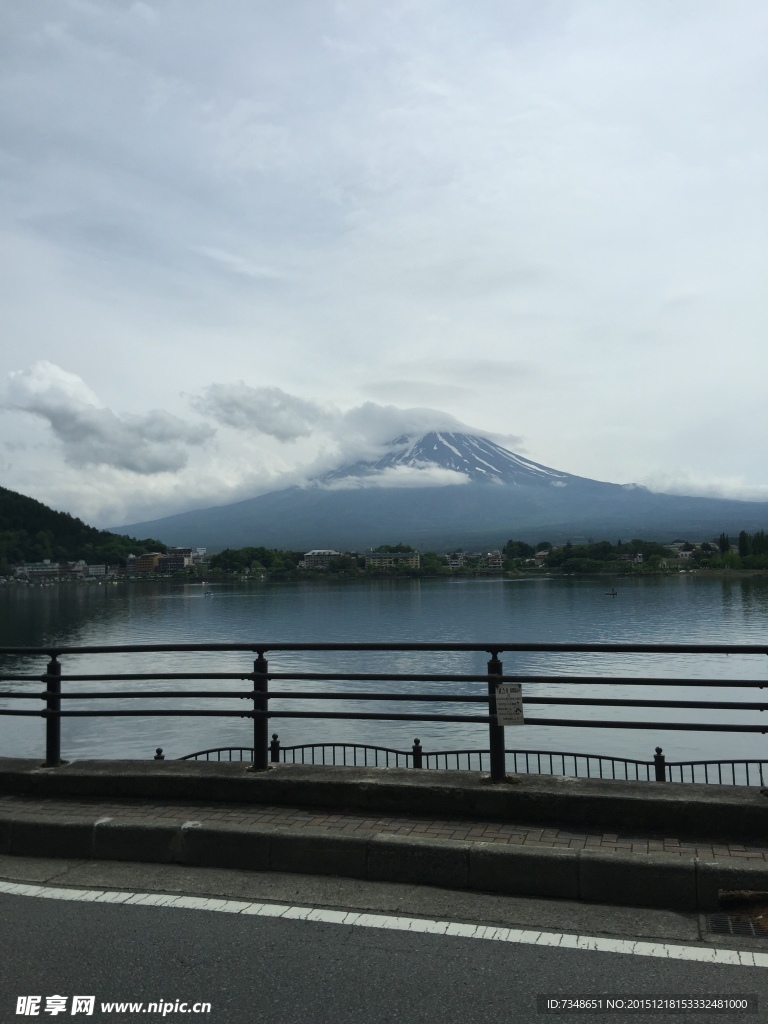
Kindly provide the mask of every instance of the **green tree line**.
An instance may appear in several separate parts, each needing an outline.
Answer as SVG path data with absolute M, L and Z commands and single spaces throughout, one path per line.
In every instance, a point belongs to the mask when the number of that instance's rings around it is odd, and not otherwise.
M 84 560 L 89 563 L 124 564 L 129 554 L 137 555 L 149 551 L 166 551 L 166 546 L 153 538 L 141 540 L 96 529 L 67 513 L 55 511 L 39 501 L 0 487 L 0 573 L 7 574 L 14 565 L 47 560 L 54 562 Z
M 752 534 L 741 530 L 735 546 L 727 534 L 721 534 L 716 546 L 710 546 L 710 550 L 704 551 L 704 545 L 694 553 L 693 558 L 703 566 L 751 569 L 768 569 L 768 535 L 762 530 Z
M 664 562 L 677 557 L 677 550 L 651 540 L 634 539 L 628 542 L 619 541 L 615 544 L 603 541 L 575 545 L 569 542 L 555 550 L 549 542 L 543 541 L 534 546 L 519 540 L 509 540 L 504 548 L 505 569 L 518 568 L 538 552 L 547 551 L 546 568 L 556 568 L 563 572 L 582 572 L 629 571 L 627 563 L 634 564 L 635 557 L 642 554 L 642 564 L 645 568 L 656 569 Z M 682 550 L 690 553 L 689 562 L 703 568 L 768 569 L 768 536 L 764 530 L 751 535 L 742 530 L 735 545 L 724 531 L 716 540 L 704 542 L 697 546 L 687 541 L 674 543 L 682 543 Z
M 304 556 L 303 552 L 268 549 L 261 546 L 236 549 L 228 548 L 211 556 L 208 563 L 210 569 L 220 571 L 241 573 L 252 570 L 289 571 L 295 570 Z

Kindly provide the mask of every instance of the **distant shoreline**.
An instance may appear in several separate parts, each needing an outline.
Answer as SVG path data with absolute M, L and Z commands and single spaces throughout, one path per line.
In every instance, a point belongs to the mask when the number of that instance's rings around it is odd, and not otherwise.
M 184 586 L 206 587 L 249 583 L 266 584 L 306 582 L 319 583 L 354 583 L 387 580 L 439 580 L 450 582 L 461 580 L 511 580 L 578 579 L 599 581 L 634 580 L 643 578 L 676 577 L 683 575 L 699 578 L 740 579 L 761 578 L 768 579 L 768 569 L 707 568 L 692 570 L 675 570 L 663 569 L 634 572 L 580 572 L 562 573 L 557 571 L 531 572 L 423 573 L 387 573 L 348 575 L 340 573 L 298 572 L 271 574 L 267 571 L 262 576 L 231 574 L 218 574 L 204 581 L 165 575 L 145 575 L 101 580 L 94 578 L 78 579 L 66 578 L 35 582 L 11 578 L 0 582 L 0 588 L 45 589 L 76 585 L 91 587 L 164 582 Z

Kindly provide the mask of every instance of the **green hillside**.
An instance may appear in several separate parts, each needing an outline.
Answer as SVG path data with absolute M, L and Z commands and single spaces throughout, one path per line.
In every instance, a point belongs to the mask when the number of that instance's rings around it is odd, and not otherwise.
M 137 540 L 133 538 L 99 530 L 66 513 L 55 511 L 39 501 L 0 487 L 0 573 L 7 573 L 12 565 L 49 559 L 54 562 L 82 559 L 90 563 L 124 564 L 128 555 L 152 551 L 166 551 L 166 545 L 153 539 Z

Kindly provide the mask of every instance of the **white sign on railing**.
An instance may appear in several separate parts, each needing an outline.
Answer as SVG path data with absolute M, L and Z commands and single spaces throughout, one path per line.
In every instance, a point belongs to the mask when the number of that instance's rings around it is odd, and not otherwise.
M 522 697 L 522 687 L 520 683 L 498 684 L 496 688 L 496 709 L 498 726 L 524 725 L 524 719 Z

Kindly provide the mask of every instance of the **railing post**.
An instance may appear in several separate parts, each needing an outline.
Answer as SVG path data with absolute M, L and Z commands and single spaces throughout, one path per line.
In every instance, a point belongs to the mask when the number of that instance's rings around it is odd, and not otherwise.
M 422 769 L 422 760 L 423 750 L 419 739 L 415 737 L 412 749 L 412 767 L 416 769 Z
M 60 736 L 60 730 L 61 720 L 58 713 L 61 705 L 60 699 L 61 687 L 61 666 L 54 654 L 46 667 L 46 689 L 48 693 L 46 700 L 46 754 L 45 767 L 55 767 L 61 765 Z
M 253 727 L 253 771 L 267 770 L 269 763 L 269 749 L 268 718 L 264 715 L 254 714 Z M 254 712 L 266 712 L 268 708 L 268 663 L 264 656 L 263 651 L 259 651 L 258 656 L 254 663 L 253 698 L 253 706 Z
M 660 782 L 665 782 L 666 780 L 665 757 L 661 747 L 656 747 L 655 750 L 654 762 L 655 774 L 655 781 Z
M 280 759 L 280 741 L 277 733 L 273 733 L 270 745 L 270 763 L 279 763 Z
M 503 781 L 506 775 L 505 752 L 504 727 L 498 725 L 496 717 L 496 689 L 497 683 L 495 677 L 503 674 L 503 663 L 499 660 L 497 652 L 493 651 L 491 659 L 488 663 L 488 702 L 490 719 L 489 728 L 490 772 L 492 781 Z
M 157 761 L 164 760 L 165 756 L 162 747 L 157 747 L 155 755 L 153 760 Z

